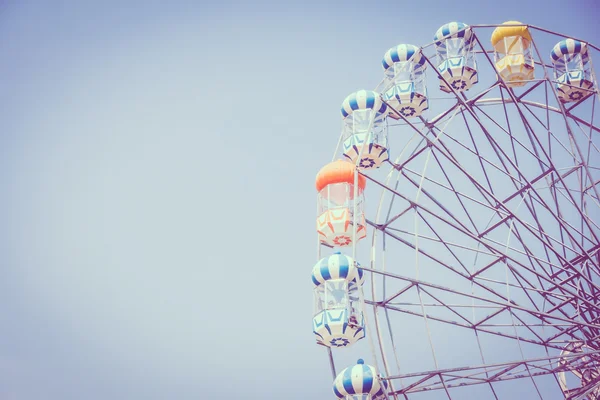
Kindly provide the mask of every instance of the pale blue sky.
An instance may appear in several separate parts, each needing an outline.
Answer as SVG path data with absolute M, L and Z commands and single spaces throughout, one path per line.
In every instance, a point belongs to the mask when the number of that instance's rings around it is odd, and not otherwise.
M 332 156 L 340 129 L 339 106 L 346 95 L 358 89 L 374 88 L 382 76 L 380 61 L 385 50 L 399 43 L 428 44 L 439 26 L 454 19 L 470 24 L 499 23 L 512 18 L 599 43 L 598 12 L 592 1 L 517 1 L 497 2 L 369 2 L 227 3 L 208 5 L 190 2 L 126 1 L 4 1 L 0 7 L 0 245 L 0 399 L 5 400 L 271 398 L 303 399 L 332 398 L 331 378 L 324 350 L 315 344 L 310 325 L 312 299 L 310 271 L 315 261 L 315 174 Z

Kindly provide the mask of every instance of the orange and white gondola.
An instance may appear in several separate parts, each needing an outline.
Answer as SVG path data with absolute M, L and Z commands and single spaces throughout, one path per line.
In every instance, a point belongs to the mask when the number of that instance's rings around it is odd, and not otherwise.
M 366 237 L 366 224 L 363 207 L 363 194 L 366 184 L 366 178 L 359 174 L 357 178 L 358 186 L 356 201 L 356 218 L 354 218 L 354 177 L 358 172 L 354 164 L 344 160 L 337 160 L 323 167 L 316 176 L 316 187 L 318 194 L 318 206 L 317 229 L 320 242 L 332 247 L 342 247 L 352 245 L 353 239 L 357 241 Z M 356 234 L 353 228 L 356 220 Z

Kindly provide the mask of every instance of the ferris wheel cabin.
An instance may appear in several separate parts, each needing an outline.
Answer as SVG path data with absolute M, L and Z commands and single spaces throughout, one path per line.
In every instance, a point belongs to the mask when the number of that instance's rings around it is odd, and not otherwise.
M 383 100 L 394 109 L 389 111 L 389 116 L 395 119 L 399 119 L 401 115 L 406 118 L 412 118 L 420 116 L 423 112 L 428 109 L 428 101 L 426 87 L 426 60 L 419 48 L 413 45 L 407 44 L 401 44 L 388 50 L 385 54 L 382 63 L 385 72 L 384 83 Z
M 508 87 L 514 87 L 525 86 L 528 82 L 534 78 L 534 63 L 530 46 L 531 42 L 531 37 L 528 27 L 517 21 L 509 21 L 504 23 L 493 31 L 491 41 L 494 48 L 495 65 L 498 74 Z
M 355 165 L 359 157 L 358 168 L 363 169 L 379 168 L 382 163 L 388 160 L 387 131 L 385 124 L 385 119 L 387 112 L 387 105 L 382 102 L 380 94 L 373 91 L 362 90 L 351 94 L 344 100 L 341 110 L 343 121 L 342 135 L 343 139 L 343 155 Z
M 357 180 L 358 184 L 356 200 L 356 218 L 354 218 L 354 185 L 356 169 L 355 165 L 350 162 L 342 160 L 337 160 L 323 167 L 316 176 L 316 187 L 318 194 L 318 207 L 317 230 L 321 242 L 332 247 L 342 247 L 351 245 L 355 236 L 356 241 L 366 237 L 366 225 L 363 208 L 363 192 L 366 185 L 366 177 L 358 175 Z M 354 232 L 354 220 L 356 220 L 356 232 Z
M 592 72 L 591 60 L 588 51 L 587 44 L 578 40 L 570 39 L 565 39 L 555 45 L 551 53 L 551 58 L 554 69 L 554 73 L 559 99 L 565 103 L 578 101 L 593 93 L 595 84 Z
M 437 67 L 440 78 L 440 90 L 450 94 L 453 89 L 458 92 L 467 91 L 478 82 L 478 76 L 475 56 L 473 49 L 475 42 L 471 28 L 466 24 L 459 22 L 451 22 L 440 27 L 437 31 L 434 37 L 437 57 L 438 62 Z
M 363 306 L 362 297 L 358 292 L 362 290 L 363 278 L 363 273 L 358 264 L 350 257 L 338 252 L 330 256 L 323 258 L 313 267 L 312 280 L 315 285 L 314 294 L 314 302 L 315 310 L 313 320 L 313 331 L 319 344 L 329 347 L 347 347 L 365 337 L 365 326 L 362 310 Z
M 347 368 L 340 372 L 334 380 L 333 389 L 334 393 L 338 399 L 349 400 L 381 400 L 386 399 L 386 393 L 388 386 L 387 381 L 379 378 L 374 367 L 366 364 L 365 365 L 363 360 L 359 359 L 356 365 Z

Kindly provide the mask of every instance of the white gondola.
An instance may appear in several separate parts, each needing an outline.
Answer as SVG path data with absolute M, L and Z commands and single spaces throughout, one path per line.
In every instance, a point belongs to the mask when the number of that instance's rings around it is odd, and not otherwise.
M 564 103 L 578 101 L 595 92 L 595 83 L 593 78 L 591 61 L 586 43 L 573 39 L 565 39 L 555 45 L 551 53 L 551 57 L 554 68 L 554 74 L 558 92 L 559 99 Z
M 329 347 L 346 347 L 365 337 L 362 296 L 363 273 L 358 264 L 350 257 L 338 252 L 330 256 L 323 258 L 313 267 L 312 280 L 315 285 L 315 311 L 313 319 L 313 331 L 319 344 Z
M 389 159 L 388 151 L 387 132 L 385 121 L 387 110 L 386 104 L 382 102 L 380 94 L 373 91 L 362 90 L 351 94 L 344 100 L 341 110 L 343 121 L 342 133 L 343 137 L 343 155 L 351 162 L 355 164 L 360 155 L 358 166 L 361 169 L 379 168 L 382 163 Z
M 452 92 L 451 88 L 458 92 L 467 91 L 478 82 L 478 76 L 475 55 L 473 51 L 475 40 L 471 28 L 466 24 L 459 22 L 451 22 L 440 27 L 437 31 L 434 37 L 437 56 L 437 66 L 438 72 L 442 78 L 440 81 L 440 89 L 447 93 Z
M 333 386 L 334 393 L 338 399 L 349 400 L 381 400 L 386 398 L 386 393 L 388 386 L 387 381 L 380 378 L 377 374 L 375 368 L 369 365 L 365 364 L 363 360 L 359 359 L 356 365 L 345 369 L 336 377 Z
M 395 119 L 400 119 L 399 113 L 406 118 L 412 118 L 420 116 L 423 112 L 428 109 L 428 102 L 425 78 L 426 64 L 426 60 L 422 53 L 420 48 L 409 44 L 401 44 L 388 50 L 385 54 L 382 63 L 385 71 L 384 86 L 382 97 L 396 112 L 389 110 L 389 116 Z

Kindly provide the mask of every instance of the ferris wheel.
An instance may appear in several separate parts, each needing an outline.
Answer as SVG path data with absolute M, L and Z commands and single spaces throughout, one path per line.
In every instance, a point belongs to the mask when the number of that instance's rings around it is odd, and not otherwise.
M 383 54 L 383 80 L 374 90 L 359 90 L 342 101 L 342 132 L 332 161 L 321 169 L 316 177 L 318 260 L 311 273 L 314 286 L 313 330 L 317 343 L 327 350 L 336 398 L 359 400 L 404 399 L 600 399 L 600 132 L 596 81 L 591 58 L 599 49 L 590 43 L 512 20 L 500 25 L 472 25 L 452 21 L 438 29 L 429 45 L 398 44 Z

